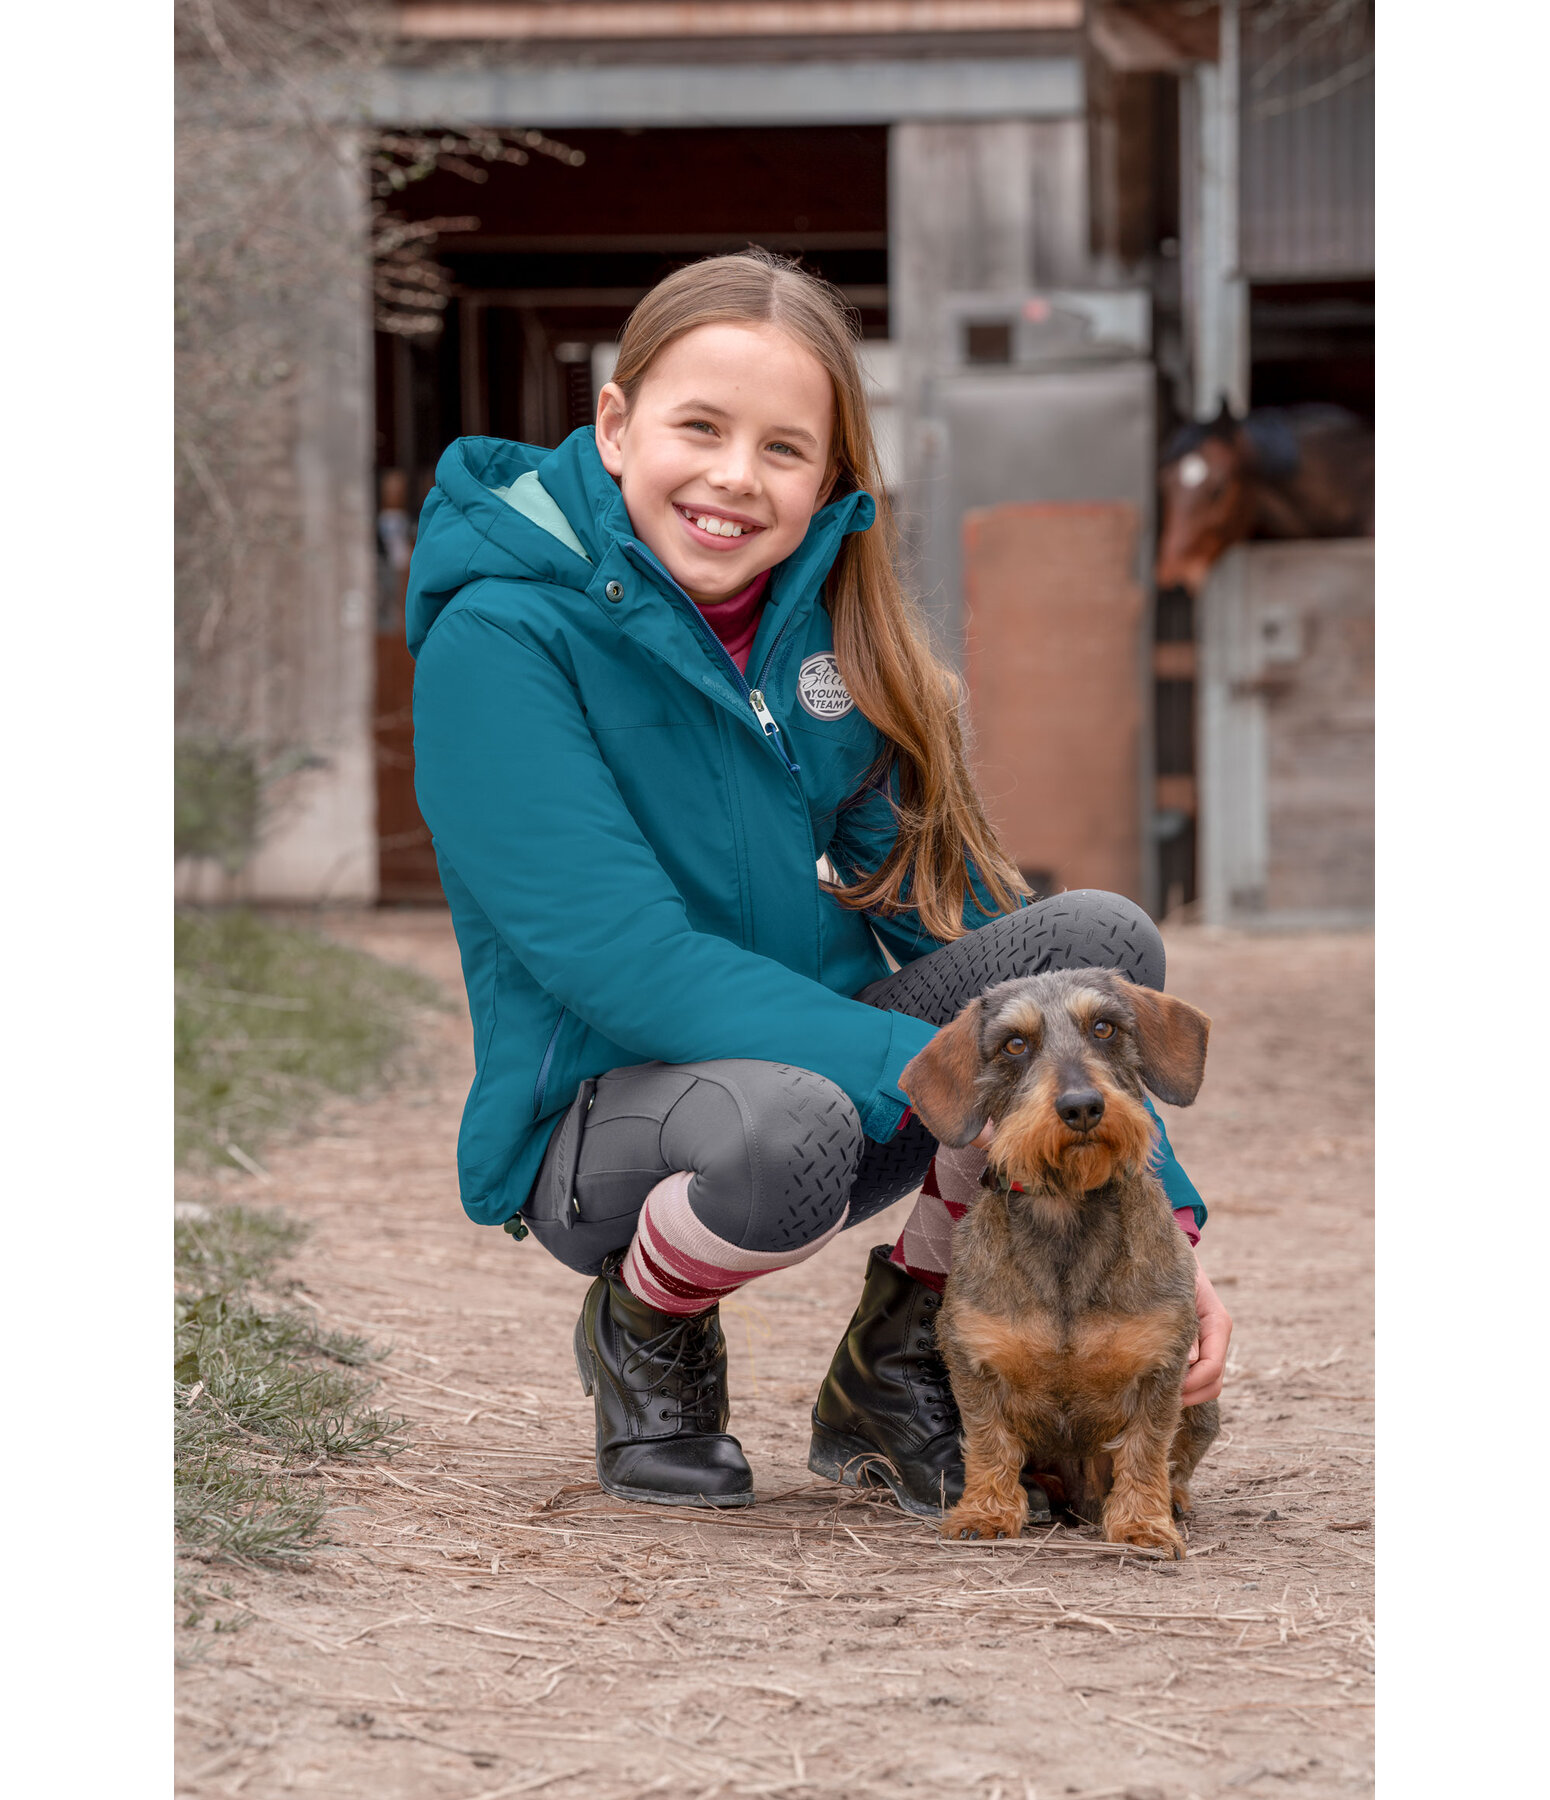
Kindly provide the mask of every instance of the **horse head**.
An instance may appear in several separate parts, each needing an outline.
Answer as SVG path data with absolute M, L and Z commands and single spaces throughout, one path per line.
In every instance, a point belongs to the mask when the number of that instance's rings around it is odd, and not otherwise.
M 1254 522 L 1255 502 L 1250 452 L 1241 425 L 1224 401 L 1215 421 L 1183 427 L 1165 447 L 1160 475 L 1162 516 L 1155 570 L 1157 588 L 1180 586 L 1197 596 L 1213 563 L 1232 545 L 1247 538 Z

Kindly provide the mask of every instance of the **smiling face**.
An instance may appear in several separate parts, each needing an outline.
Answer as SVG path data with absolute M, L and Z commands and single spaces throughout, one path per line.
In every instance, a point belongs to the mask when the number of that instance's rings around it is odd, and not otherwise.
M 694 600 L 707 604 L 733 595 L 795 551 L 832 484 L 833 388 L 828 373 L 813 355 L 778 326 L 718 322 L 697 327 L 668 345 L 654 360 L 630 404 L 615 383 L 600 393 L 595 439 L 605 468 L 618 480 L 634 531 Z

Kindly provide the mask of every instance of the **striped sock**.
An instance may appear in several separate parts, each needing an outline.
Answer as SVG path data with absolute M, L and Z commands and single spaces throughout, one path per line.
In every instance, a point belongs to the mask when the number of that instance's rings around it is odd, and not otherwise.
M 941 1294 L 952 1259 L 952 1229 L 977 1194 L 987 1158 L 987 1150 L 970 1146 L 959 1149 L 939 1147 L 927 1171 L 916 1205 L 909 1217 L 889 1258 L 913 1277 Z
M 666 1314 L 685 1315 L 703 1312 L 756 1276 L 805 1261 L 843 1229 L 848 1207 L 829 1230 L 805 1245 L 771 1253 L 742 1249 L 716 1236 L 697 1218 L 688 1199 L 692 1173 L 680 1171 L 663 1178 L 648 1194 L 620 1273 L 628 1290 L 650 1307 Z

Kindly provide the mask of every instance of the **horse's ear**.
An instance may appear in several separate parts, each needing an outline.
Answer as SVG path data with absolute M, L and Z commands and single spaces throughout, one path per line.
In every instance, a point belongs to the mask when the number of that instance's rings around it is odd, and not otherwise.
M 979 1047 L 980 1001 L 975 999 L 948 1025 L 939 1030 L 928 1045 L 906 1065 L 899 1078 L 899 1086 L 909 1098 L 914 1111 L 939 1143 L 959 1148 L 971 1142 L 985 1126 L 987 1114 L 976 1102 L 975 1086 L 983 1065 Z
M 1230 437 L 1234 432 L 1241 421 L 1233 410 L 1228 396 L 1223 391 L 1219 398 L 1219 410 L 1211 425 L 1212 432 L 1218 435 Z

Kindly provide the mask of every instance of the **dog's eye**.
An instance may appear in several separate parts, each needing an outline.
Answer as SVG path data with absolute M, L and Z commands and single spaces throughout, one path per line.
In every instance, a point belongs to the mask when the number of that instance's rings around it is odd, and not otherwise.
M 1021 1037 L 1014 1036 L 1005 1041 L 1002 1047 L 1002 1053 L 1015 1058 L 1024 1056 L 1028 1049 L 1027 1041 Z
M 1107 1040 L 1113 1036 L 1116 1028 L 1112 1022 L 1105 1020 L 1099 1020 L 1092 1025 L 1091 1032 L 1094 1037 L 1101 1040 Z

